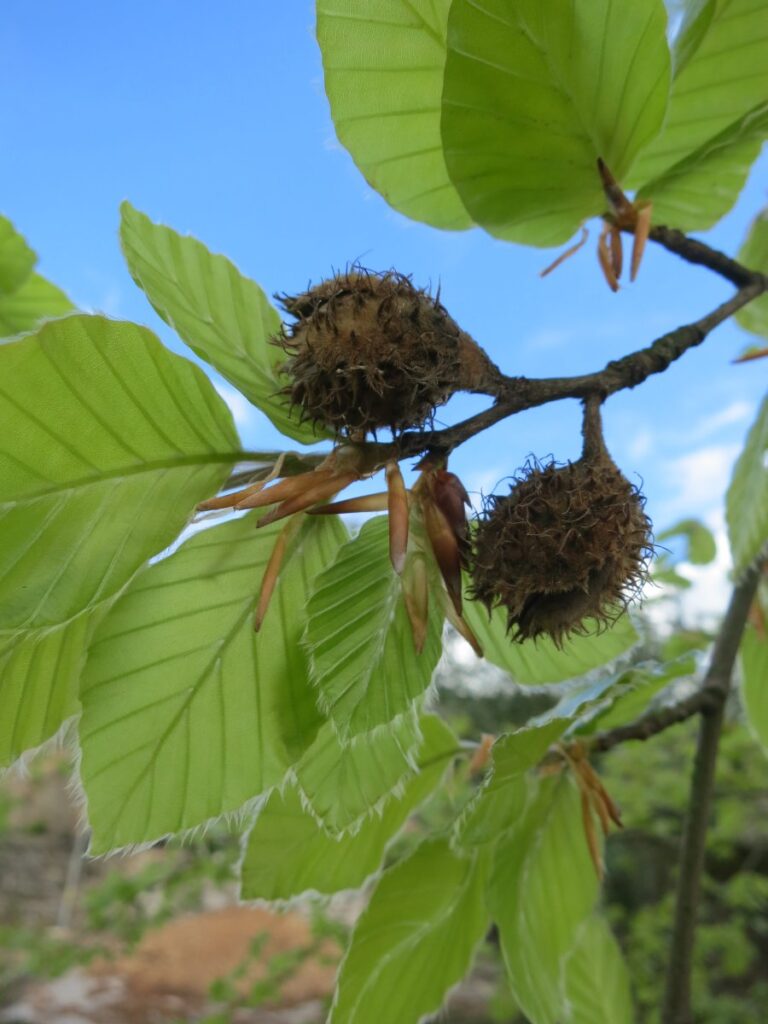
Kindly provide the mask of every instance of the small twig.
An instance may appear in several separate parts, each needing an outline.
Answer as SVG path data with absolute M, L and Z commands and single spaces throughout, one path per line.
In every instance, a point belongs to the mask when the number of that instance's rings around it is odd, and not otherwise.
M 715 776 L 715 768 L 726 699 L 740 642 L 757 586 L 761 569 L 754 565 L 734 590 L 715 644 L 704 685 L 718 699 L 710 706 L 703 708 L 679 863 L 675 914 L 661 1024 L 692 1024 L 691 991 L 692 956 L 706 841 Z
M 741 288 L 762 278 L 764 287 L 766 283 L 765 275 L 749 269 L 722 253 L 697 240 L 690 238 L 680 231 L 664 226 L 652 226 L 648 238 L 690 263 L 706 267 Z
M 634 721 L 597 734 L 587 741 L 591 752 L 603 753 L 627 741 L 645 741 L 665 730 L 717 705 L 720 700 L 720 685 L 703 686 L 694 693 L 676 703 L 642 716 Z
M 554 401 L 569 398 L 583 399 L 597 397 L 603 400 L 608 396 L 622 390 L 635 387 L 654 374 L 662 372 L 691 348 L 701 343 L 714 328 L 768 289 L 768 279 L 760 275 L 751 275 L 750 282 L 729 299 L 697 321 L 680 327 L 658 338 L 649 346 L 608 364 L 600 371 L 572 377 L 539 379 L 500 377 L 494 396 L 497 400 L 491 408 L 453 426 L 440 431 L 405 432 L 391 445 L 381 447 L 388 450 L 389 457 L 399 459 L 416 455 L 427 450 L 448 453 L 487 428 L 516 413 Z

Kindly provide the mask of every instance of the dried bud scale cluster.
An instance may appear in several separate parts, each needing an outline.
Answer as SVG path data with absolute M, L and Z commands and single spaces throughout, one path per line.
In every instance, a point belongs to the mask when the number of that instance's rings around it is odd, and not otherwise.
M 282 305 L 296 322 L 285 326 L 278 340 L 288 356 L 283 372 L 292 380 L 285 391 L 292 405 L 300 409 L 302 418 L 321 423 L 342 435 L 361 437 L 384 427 L 396 432 L 420 428 L 431 421 L 436 408 L 457 391 L 481 387 L 485 375 L 499 373 L 476 344 L 458 326 L 436 299 L 413 285 L 408 277 L 392 271 L 381 273 L 353 269 L 325 281 L 300 296 L 281 296 Z
M 516 481 L 507 496 L 492 496 L 477 529 L 473 570 L 473 595 L 490 609 L 498 605 L 506 608 L 509 630 L 514 639 L 521 641 L 547 634 L 559 645 L 569 634 L 583 632 L 585 620 L 592 619 L 602 626 L 610 623 L 640 589 L 647 576 L 646 564 L 651 551 L 650 522 L 644 512 L 644 499 L 637 489 L 623 476 L 604 449 L 586 455 L 572 465 L 529 465 Z

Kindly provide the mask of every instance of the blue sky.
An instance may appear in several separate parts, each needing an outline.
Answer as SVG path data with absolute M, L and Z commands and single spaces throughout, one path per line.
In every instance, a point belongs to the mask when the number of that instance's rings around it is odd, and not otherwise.
M 40 255 L 40 268 L 83 307 L 151 325 L 173 349 L 186 351 L 150 308 L 124 268 L 117 239 L 118 205 L 124 197 L 155 219 L 197 236 L 215 251 L 225 253 L 269 292 L 297 290 L 355 259 L 377 270 L 395 266 L 423 285 L 439 285 L 445 306 L 508 373 L 541 376 L 588 372 L 712 308 L 731 292 L 730 285 L 651 246 L 637 283 L 613 296 L 604 284 L 594 257 L 595 229 L 585 250 L 544 281 L 537 274 L 556 254 L 497 242 L 479 230 L 451 235 L 408 222 L 372 191 L 336 140 L 324 92 L 311 3 L 137 1 L 127 4 L 4 1 L 0 37 L 3 158 L 0 164 L 0 209 L 12 219 Z M 682 516 L 699 515 L 716 524 L 730 468 L 766 386 L 765 364 L 730 365 L 750 337 L 729 323 L 666 373 L 609 401 L 605 411 L 607 443 L 625 474 L 643 481 L 650 513 L 659 530 Z M 458 450 L 451 464 L 472 491 L 489 490 L 531 455 L 576 458 L 580 444 L 578 403 L 564 402 L 517 416 Z M 768 199 L 768 155 L 763 154 L 737 207 L 705 240 L 735 253 L 753 216 Z M 259 414 L 233 401 L 244 441 L 254 447 L 273 446 L 279 438 Z M 485 400 L 467 395 L 439 412 L 439 422 L 450 423 L 482 407 Z

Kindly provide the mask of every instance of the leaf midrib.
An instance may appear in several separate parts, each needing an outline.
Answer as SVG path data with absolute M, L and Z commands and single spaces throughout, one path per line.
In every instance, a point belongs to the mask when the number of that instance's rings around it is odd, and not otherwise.
M 107 480 L 117 480 L 160 470 L 181 468 L 187 466 L 197 466 L 232 463 L 249 460 L 249 453 L 242 451 L 213 452 L 196 455 L 187 455 L 148 461 L 134 466 L 115 468 L 66 482 L 55 484 L 48 488 L 23 494 L 10 501 L 0 502 L 0 509 L 12 508 L 20 504 L 50 495 L 74 491 Z

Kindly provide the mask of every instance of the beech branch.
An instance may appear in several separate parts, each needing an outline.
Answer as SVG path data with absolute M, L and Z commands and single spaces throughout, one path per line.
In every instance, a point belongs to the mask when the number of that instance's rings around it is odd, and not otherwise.
M 600 402 L 618 391 L 635 387 L 653 374 L 664 372 L 676 360 L 703 341 L 713 329 L 757 297 L 768 291 L 768 277 L 760 272 L 750 270 L 724 254 L 674 229 L 658 226 L 651 229 L 649 238 L 689 262 L 706 267 L 737 286 L 736 293 L 705 316 L 661 336 L 648 346 L 607 364 L 600 371 L 571 377 L 543 378 L 508 377 L 499 372 L 491 373 L 485 387 L 476 389 L 497 399 L 492 407 L 451 427 L 438 431 L 407 431 L 390 446 L 390 457 L 402 458 L 428 451 L 447 454 L 472 437 L 513 414 L 557 400 L 597 398 Z
M 662 335 L 646 347 L 606 364 L 600 371 L 570 377 L 532 378 L 506 376 L 487 359 L 473 390 L 496 399 L 491 407 L 453 426 L 440 430 L 408 430 L 390 443 L 364 442 L 372 466 L 383 466 L 390 460 L 399 460 L 427 453 L 445 456 L 473 437 L 506 418 L 522 411 L 563 399 L 594 399 L 600 402 L 619 391 L 636 387 L 653 374 L 663 372 L 690 349 L 702 343 L 713 329 L 756 298 L 768 291 L 768 276 L 744 266 L 717 250 L 674 229 L 656 225 L 650 229 L 650 239 L 690 263 L 706 267 L 737 286 L 736 293 L 701 318 Z M 318 465 L 325 455 L 290 453 L 283 466 L 282 475 L 293 475 Z M 225 485 L 228 489 L 254 474 L 247 470 L 235 473 Z M 621 228 L 631 233 L 632 228 Z
M 643 715 L 631 722 L 597 734 L 587 741 L 590 752 L 603 753 L 627 741 L 646 741 L 661 732 L 698 714 L 710 715 L 721 708 L 729 691 L 732 671 L 738 645 L 755 592 L 761 569 L 755 565 L 744 577 L 734 590 L 714 648 L 709 668 L 700 686 L 695 692 L 673 704 Z

